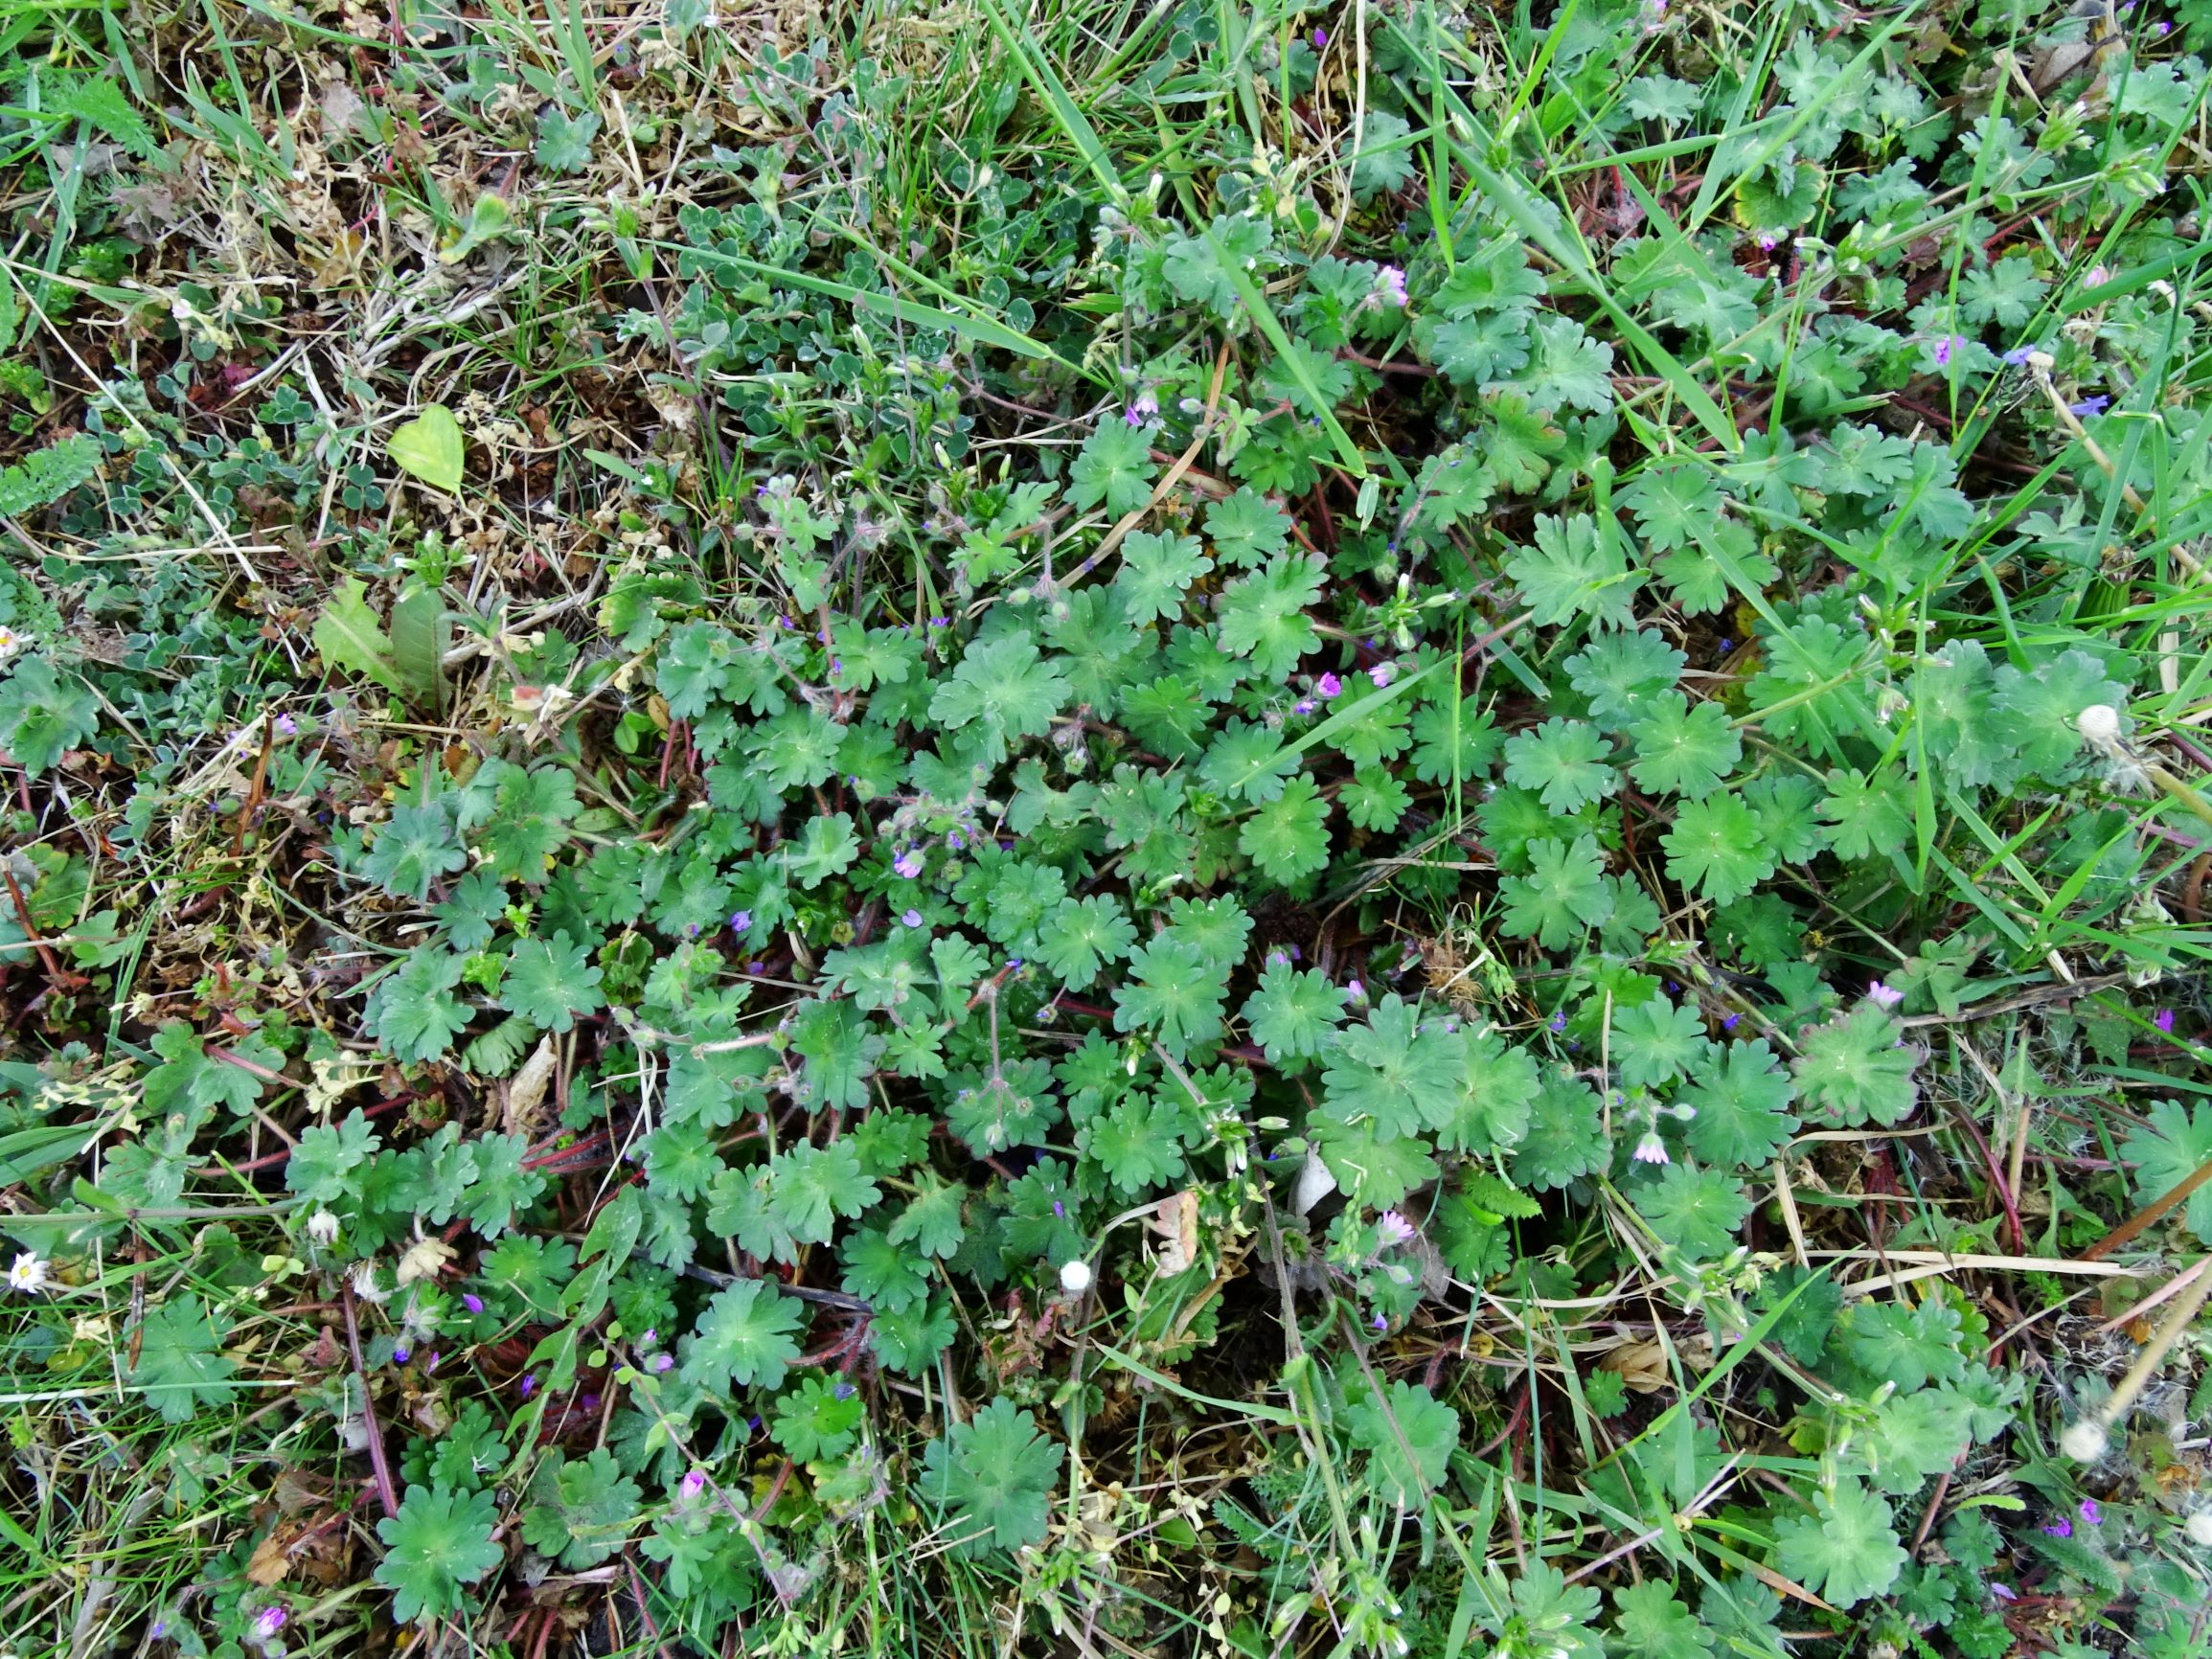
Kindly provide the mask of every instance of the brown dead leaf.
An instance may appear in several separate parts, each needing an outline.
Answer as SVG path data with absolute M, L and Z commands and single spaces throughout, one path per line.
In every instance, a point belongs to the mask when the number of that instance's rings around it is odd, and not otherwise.
M 1159 1272 L 1169 1275 L 1178 1274 L 1188 1269 L 1197 1259 L 1198 1247 L 1197 1225 L 1197 1195 L 1195 1190 L 1188 1190 L 1160 1200 L 1147 1225 L 1161 1239 L 1156 1260 Z
M 1605 1353 L 1597 1362 L 1598 1369 L 1617 1374 L 1630 1391 L 1644 1395 L 1654 1394 L 1672 1385 L 1663 1346 L 1653 1338 L 1623 1343 Z
M 360 232 L 348 227 L 335 236 L 329 250 L 310 266 L 307 284 L 311 289 L 324 290 L 353 285 L 358 281 L 362 260 L 367 248 L 366 237 Z
M 291 1564 L 287 1549 L 290 1534 L 289 1529 L 281 1526 L 274 1530 L 258 1545 L 248 1562 L 245 1574 L 251 1582 L 263 1587 L 272 1586 L 282 1581 L 289 1572 Z
M 507 1133 L 517 1133 L 535 1139 L 537 1114 L 546 1096 L 556 1068 L 557 1055 L 553 1036 L 543 1037 L 508 1082 L 503 1125 Z

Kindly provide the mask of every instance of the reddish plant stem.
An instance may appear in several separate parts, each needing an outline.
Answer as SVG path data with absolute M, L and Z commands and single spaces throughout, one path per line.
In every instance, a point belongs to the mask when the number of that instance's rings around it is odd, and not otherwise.
M 343 1285 L 342 1297 L 351 1355 L 356 1375 L 363 1389 L 363 1410 L 370 1454 L 380 1503 L 387 1518 L 398 1516 L 399 1506 L 373 1400 L 373 1393 L 363 1358 L 358 1330 L 353 1290 L 350 1282 Z

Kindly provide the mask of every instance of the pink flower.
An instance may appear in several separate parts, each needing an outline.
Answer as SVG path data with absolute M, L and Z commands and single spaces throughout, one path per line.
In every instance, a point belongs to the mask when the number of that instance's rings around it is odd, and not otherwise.
M 253 1621 L 253 1632 L 256 1639 L 265 1642 L 274 1638 L 288 1620 L 287 1610 L 281 1606 L 270 1606 L 262 1610 Z
M 687 1499 L 696 1499 L 704 1489 L 707 1483 L 707 1477 L 704 1469 L 693 1468 L 681 1479 L 680 1488 L 683 1496 Z
M 1143 425 L 1159 414 L 1159 407 L 1156 398 L 1149 392 L 1140 395 L 1129 407 L 1125 414 L 1125 422 L 1133 427 Z
M 1341 679 L 1333 672 L 1324 672 L 1315 683 L 1315 691 L 1322 698 L 1333 698 L 1338 695 L 1342 689 Z
M 1378 1220 L 1378 1226 L 1386 1247 L 1403 1244 L 1415 1237 L 1415 1230 L 1411 1223 L 1398 1212 L 1392 1210 L 1383 1212 Z
M 1872 1000 L 1884 1009 L 1894 1009 L 1902 1003 L 1904 993 L 1879 980 L 1875 980 L 1870 983 L 1867 995 Z
M 1939 367 L 1949 366 L 1952 356 L 1956 337 L 1947 335 L 1935 343 L 1932 353 L 1934 363 Z
M 1376 293 L 1381 304 L 1393 308 L 1403 308 L 1409 304 L 1405 273 L 1400 266 L 1383 266 L 1378 274 Z
M 1395 677 L 1396 670 L 1392 664 L 1382 663 L 1369 670 L 1369 676 L 1378 690 L 1389 687 Z
M 1671 1156 L 1665 1144 L 1655 1129 L 1647 1132 L 1639 1141 L 1633 1149 L 1631 1155 L 1634 1161 L 1657 1166 L 1671 1164 Z
M 2018 1600 L 2018 1592 L 2002 1582 L 1993 1581 L 1989 1585 L 1992 1594 L 2006 1602 L 2015 1602 Z
M 2162 1034 L 2171 1035 L 2174 1030 L 2175 1014 L 2172 1010 L 2160 1009 L 2155 1015 L 2154 1023 Z

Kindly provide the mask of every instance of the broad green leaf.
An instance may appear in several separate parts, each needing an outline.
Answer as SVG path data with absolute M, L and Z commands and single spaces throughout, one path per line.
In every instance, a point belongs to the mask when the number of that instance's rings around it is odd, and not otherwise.
M 403 471 L 432 487 L 448 493 L 458 493 L 464 482 L 465 445 L 461 428 L 451 410 L 443 404 L 426 405 L 418 417 L 395 428 L 387 441 L 387 454 Z

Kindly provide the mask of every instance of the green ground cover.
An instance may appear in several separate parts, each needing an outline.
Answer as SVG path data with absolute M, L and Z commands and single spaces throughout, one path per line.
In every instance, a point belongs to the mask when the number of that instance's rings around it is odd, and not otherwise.
M 979 0 L 773 6 L 7 0 L 0 7 L 0 1654 L 696 1654 L 2178 1656 L 2209 1652 L 2212 1209 L 2212 249 L 2203 8 L 1651 0 L 1471 8 Z

